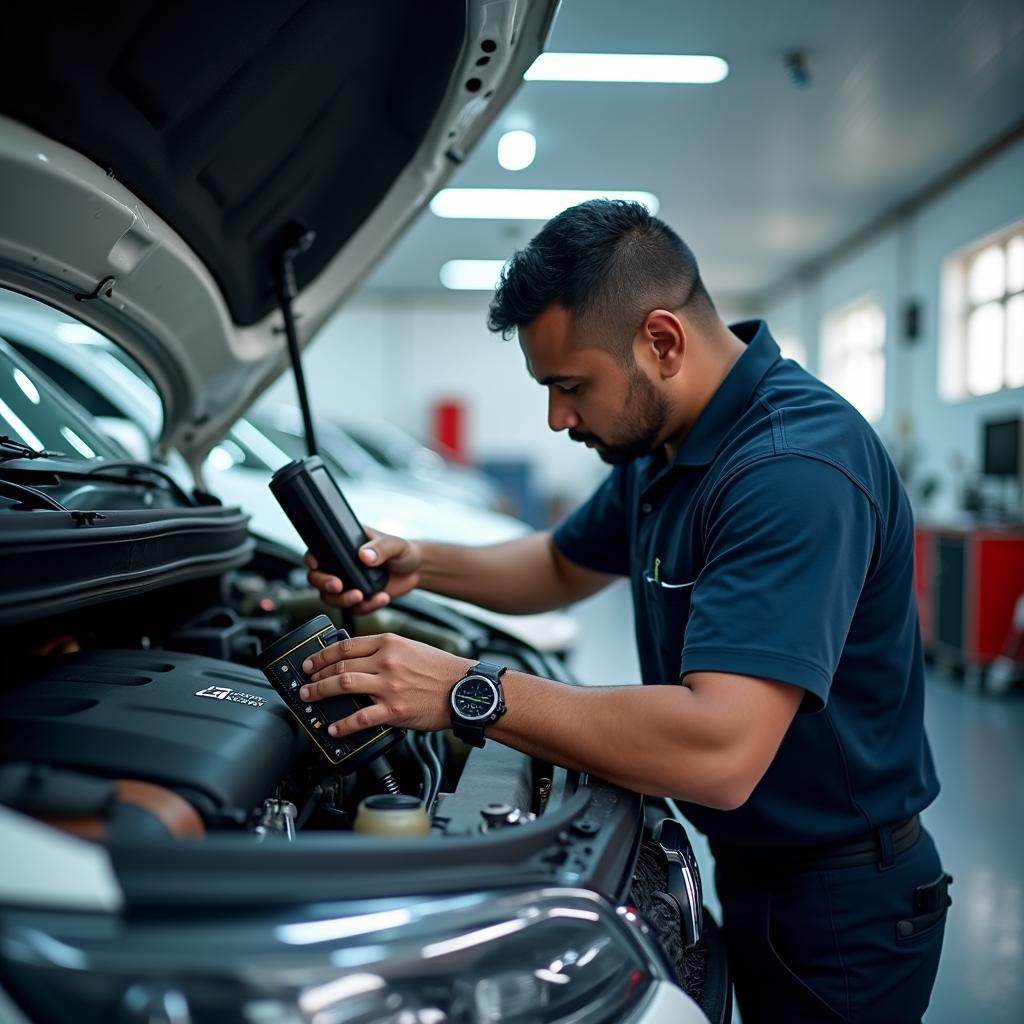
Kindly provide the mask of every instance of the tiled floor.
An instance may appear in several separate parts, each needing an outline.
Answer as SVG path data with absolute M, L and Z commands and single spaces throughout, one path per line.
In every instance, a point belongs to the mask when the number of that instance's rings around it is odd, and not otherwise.
M 953 898 L 940 970 L 926 1024 L 1020 1024 L 1024 1019 L 1024 692 L 996 700 L 970 691 L 938 670 L 930 670 L 926 706 L 927 727 L 943 789 L 937 801 L 922 817 L 936 841 L 947 871 L 954 876 Z M 635 681 L 638 676 L 628 589 L 621 583 L 577 608 L 582 640 L 573 667 L 582 681 L 605 684 Z M 712 876 L 706 845 L 694 836 L 706 883 Z

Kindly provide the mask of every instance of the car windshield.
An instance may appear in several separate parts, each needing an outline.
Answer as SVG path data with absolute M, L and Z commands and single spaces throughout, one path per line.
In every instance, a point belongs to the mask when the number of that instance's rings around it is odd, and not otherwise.
M 118 346 L 92 328 L 45 304 L 5 289 L 0 289 L 0 337 L 92 416 L 101 430 L 116 420 L 133 422 L 151 444 L 159 437 L 163 422 L 162 404 L 155 386 L 140 365 Z
M 299 459 L 308 454 L 299 410 L 281 409 L 270 412 L 264 409 L 256 409 L 251 415 L 252 423 L 269 439 L 287 453 L 290 459 Z M 330 460 L 332 472 L 341 477 L 351 479 L 361 475 L 374 466 L 373 460 L 344 436 L 339 444 L 339 431 L 332 429 L 329 424 L 319 424 L 317 433 L 321 455 Z M 359 452 L 356 459 L 346 458 L 345 454 L 352 454 L 346 448 L 346 444 Z
M 17 356 L 9 346 L 0 340 L 0 432 L 7 440 L 7 449 L 19 444 L 36 451 L 45 450 L 62 453 L 64 457 L 74 460 L 89 460 L 99 458 L 121 459 L 125 454 L 92 427 L 83 411 L 69 398 L 61 392 L 37 369 Z

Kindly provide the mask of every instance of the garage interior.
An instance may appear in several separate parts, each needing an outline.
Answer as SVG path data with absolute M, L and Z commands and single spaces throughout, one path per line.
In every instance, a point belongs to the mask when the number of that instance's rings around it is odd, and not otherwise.
M 1024 1019 L 1024 509 L 1024 4 L 1017 0 L 865 0 L 857 4 L 691 0 L 561 0 L 544 52 L 468 154 L 449 149 L 453 173 L 302 351 L 301 363 L 321 442 L 364 523 L 390 534 L 418 522 L 422 537 L 482 544 L 557 526 L 603 482 L 610 467 L 549 424 L 549 395 L 525 370 L 521 346 L 487 331 L 488 307 L 505 262 L 566 206 L 597 195 L 637 199 L 684 237 L 725 323 L 764 319 L 783 353 L 852 403 L 886 445 L 914 514 L 914 584 L 926 670 L 925 723 L 942 792 L 921 815 L 954 882 L 938 975 L 925 1020 L 931 1024 L 1017 1024 Z M 276 317 L 282 286 L 268 274 L 280 241 L 272 202 L 258 209 L 231 193 L 290 163 L 296 189 L 309 179 L 346 121 L 359 120 L 368 143 L 340 154 L 353 173 L 338 184 L 358 211 L 333 223 L 335 191 L 318 190 L 315 210 L 332 228 L 300 269 L 300 286 L 312 284 L 427 135 L 457 53 L 462 11 L 415 4 L 415 16 L 389 6 L 364 38 L 393 43 L 394 64 L 366 66 L 367 94 L 346 93 L 308 150 L 296 126 L 294 148 L 265 154 L 266 166 L 225 166 L 214 184 L 196 170 L 196 200 L 177 212 L 216 279 L 234 289 L 233 327 L 250 328 Z M 25 290 L 0 288 L 0 337 L 88 410 L 133 458 L 146 458 L 153 389 L 130 394 L 141 419 L 128 425 L 121 409 L 80 384 L 107 359 L 117 387 L 134 388 L 147 371 L 122 354 L 114 361 L 89 323 L 61 323 L 69 361 L 52 346 L 52 326 Z M 630 582 L 623 579 L 536 627 L 585 686 L 640 683 Z M 205 482 L 248 511 L 249 491 L 230 492 L 255 460 L 267 472 L 304 454 L 294 372 L 286 369 L 204 459 Z M 89 103 L 71 74 L 54 92 L 68 102 L 52 134 L 81 153 L 118 142 L 120 123 L 94 124 L 81 112 Z M 214 149 L 220 129 L 205 123 L 182 90 L 178 112 L 155 107 L 141 174 L 162 160 L 163 129 L 176 118 Z M 141 96 L 162 48 L 135 53 L 126 20 L 115 95 Z M 209 84 L 251 152 L 259 152 L 261 125 L 245 81 L 230 95 Z M 720 918 L 710 843 L 691 828 L 708 908 Z M 298 15 L 350 39 L 329 3 L 293 3 Z M 28 124 L 51 95 L 13 98 L 6 112 Z M 328 35 L 310 30 L 324 74 L 339 59 Z M 249 31 L 272 54 L 276 13 Z M 398 67 L 421 88 L 387 92 Z M 156 210 L 174 209 L 174 196 L 146 195 Z M 157 24 L 156 6 L 130 15 Z M 493 51 L 485 45 L 476 62 L 483 74 Z M 125 183 L 140 153 L 127 149 Z M 96 21 L 93 40 L 114 36 Z M 679 67 L 657 61 L 691 54 Z M 415 757 L 437 758 L 427 742 Z
M 527 82 L 450 184 L 462 188 L 578 188 L 644 190 L 658 195 L 662 217 L 692 246 L 725 320 L 764 317 L 787 354 L 833 385 L 868 416 L 903 472 L 918 526 L 918 594 L 929 659 L 925 718 L 943 791 L 923 816 L 956 882 L 939 973 L 927 1018 L 933 1024 L 970 1019 L 1015 1022 L 1024 1014 L 1024 814 L 1019 780 L 1024 769 L 1024 690 L 1019 682 L 1024 585 L 1021 452 L 1010 476 L 985 475 L 985 427 L 1024 417 L 1024 324 L 1021 269 L 1005 293 L 1008 378 L 998 378 L 999 353 L 977 348 L 973 371 L 947 370 L 956 333 L 948 308 L 949 276 L 994 245 L 1020 254 L 1024 239 L 1024 10 L 1015 3 L 866 3 L 838 8 L 787 0 L 767 12 L 758 5 L 564 0 L 547 47 L 550 51 L 717 54 L 729 60 L 729 77 L 714 85 Z M 455 410 L 469 457 L 517 488 L 519 508 L 545 526 L 585 497 L 607 469 L 591 453 L 546 430 L 544 394 L 523 372 L 519 346 L 490 337 L 482 326 L 491 292 L 445 289 L 439 276 L 449 260 L 503 260 L 539 229 L 538 221 L 445 219 L 427 210 L 306 356 L 315 403 L 335 402 L 331 381 L 342 365 L 361 382 L 349 405 L 352 417 L 390 409 L 393 419 L 420 437 L 438 437 L 444 406 Z M 628 587 L 623 583 L 576 609 L 580 632 L 573 668 L 588 683 L 617 683 L 638 678 Z M 536 137 L 536 157 L 524 170 L 507 171 L 497 162 L 500 137 L 518 129 Z M 841 369 L 841 319 L 861 316 L 875 354 Z M 1006 561 L 980 576 L 977 544 L 1005 543 Z M 1017 658 L 1017 684 L 1002 683 L 1006 662 L 993 664 L 1004 651 Z M 705 880 L 713 877 L 706 847 L 701 861 Z

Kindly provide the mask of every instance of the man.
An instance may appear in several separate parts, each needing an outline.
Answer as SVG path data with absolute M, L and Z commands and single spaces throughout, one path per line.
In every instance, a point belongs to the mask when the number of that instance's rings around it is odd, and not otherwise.
M 367 564 L 388 566 L 388 591 L 369 598 L 311 567 L 310 579 L 331 605 L 369 611 L 418 586 L 505 612 L 526 613 L 561 607 L 590 595 L 620 575 L 630 577 L 644 687 L 572 687 L 509 670 L 502 679 L 507 712 L 485 728 L 489 738 L 641 792 L 682 799 L 689 819 L 710 837 L 739 1005 L 745 1021 L 920 1021 L 936 974 L 947 906 L 946 877 L 917 815 L 939 790 L 922 724 L 923 668 L 914 595 L 912 513 L 895 470 L 874 432 L 848 404 L 792 362 L 783 360 L 763 321 L 725 326 L 704 289 L 693 254 L 672 230 L 637 204 L 594 200 L 555 217 L 507 266 L 491 306 L 490 329 L 518 336 L 530 375 L 549 392 L 549 426 L 590 447 L 615 468 L 586 504 L 554 531 L 491 547 L 465 548 L 376 536 L 361 552 Z M 449 692 L 472 663 L 400 637 L 371 635 L 337 644 L 311 659 L 310 700 L 342 692 L 370 694 L 377 703 L 332 727 L 339 735 L 380 723 L 435 730 L 450 724 Z

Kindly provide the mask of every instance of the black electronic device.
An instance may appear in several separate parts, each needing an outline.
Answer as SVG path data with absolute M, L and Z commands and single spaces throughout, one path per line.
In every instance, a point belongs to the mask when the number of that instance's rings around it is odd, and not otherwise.
M 359 549 L 369 538 L 321 458 L 313 455 L 288 464 L 277 471 L 271 479 L 270 489 L 317 561 L 321 570 L 341 578 L 346 589 L 359 589 L 366 598 L 384 589 L 390 577 L 386 570 L 365 565 L 358 556 Z
M 363 695 L 345 694 L 308 703 L 300 699 L 299 690 L 310 679 L 302 670 L 302 664 L 309 656 L 348 636 L 344 630 L 338 629 L 326 615 L 318 616 L 282 637 L 262 650 L 258 659 L 260 669 L 328 762 L 347 773 L 380 757 L 404 738 L 404 730 L 391 726 L 381 726 L 364 730 L 344 737 L 332 737 L 327 730 L 330 724 L 372 704 L 372 698 Z
M 1011 419 L 985 422 L 983 426 L 984 434 L 982 469 L 984 476 L 1001 476 L 1008 477 L 1017 476 L 1021 471 L 1020 455 L 1021 439 L 1021 417 L 1016 417 Z

